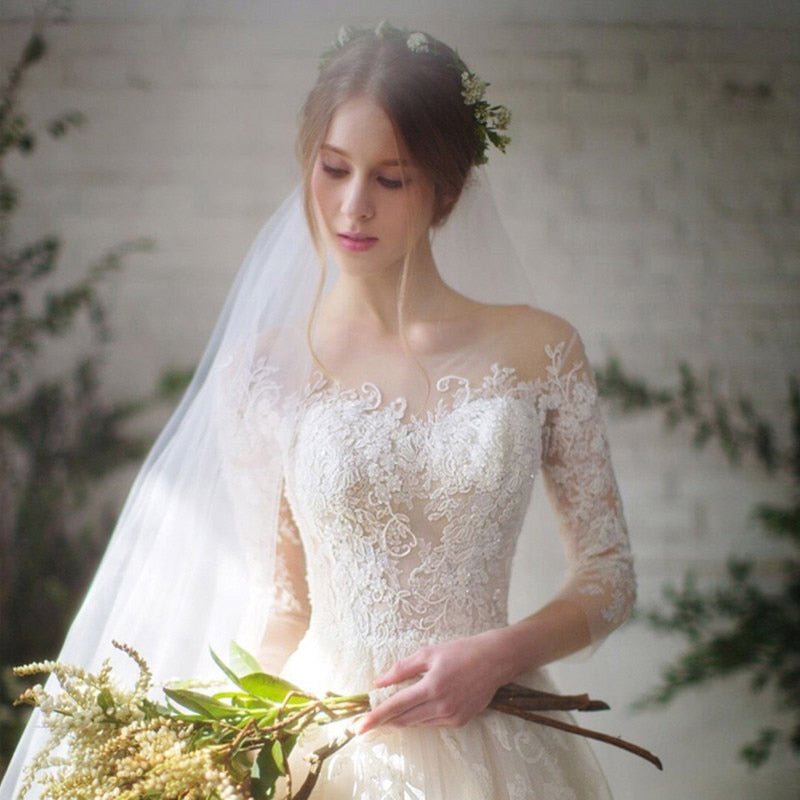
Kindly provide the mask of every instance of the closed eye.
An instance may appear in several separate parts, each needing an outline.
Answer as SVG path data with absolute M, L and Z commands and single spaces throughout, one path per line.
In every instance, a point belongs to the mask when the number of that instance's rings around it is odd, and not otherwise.
M 403 187 L 403 181 L 399 179 L 392 179 L 384 177 L 378 177 L 377 179 L 379 184 L 388 189 L 399 189 Z
M 336 167 L 323 163 L 321 165 L 324 172 L 329 175 L 336 178 L 342 177 L 347 174 L 347 170 L 343 168 Z

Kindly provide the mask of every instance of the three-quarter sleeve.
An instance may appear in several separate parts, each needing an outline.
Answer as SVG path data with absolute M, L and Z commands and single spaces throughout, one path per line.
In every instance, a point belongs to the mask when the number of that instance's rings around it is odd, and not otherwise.
M 307 581 L 305 556 L 301 538 L 285 493 L 281 493 L 275 556 L 274 577 L 271 588 L 268 617 L 259 652 L 259 661 L 268 672 L 278 673 L 289 656 L 294 650 L 307 629 L 310 613 L 310 605 Z
M 568 578 L 558 596 L 578 605 L 584 613 L 593 645 L 597 645 L 629 616 L 635 599 L 636 587 L 631 553 L 619 494 L 611 463 L 604 420 L 598 402 L 598 393 L 580 341 L 576 335 L 571 343 L 550 349 L 548 407 L 545 421 L 542 471 L 546 488 L 558 520 L 569 569 Z

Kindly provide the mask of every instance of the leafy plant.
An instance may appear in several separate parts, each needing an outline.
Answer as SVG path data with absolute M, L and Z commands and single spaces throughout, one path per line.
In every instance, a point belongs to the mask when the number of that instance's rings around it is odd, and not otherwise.
M 172 683 L 164 689 L 165 703 L 151 701 L 152 675 L 146 662 L 132 647 L 114 642 L 138 665 L 139 677 L 132 689 L 124 689 L 114 680 L 109 660 L 96 675 L 62 662 L 39 662 L 14 669 L 19 676 L 53 673 L 62 688 L 58 695 L 37 684 L 24 692 L 18 701 L 40 708 L 50 738 L 26 768 L 19 800 L 38 782 L 42 797 L 51 800 L 113 796 L 122 800 L 272 800 L 280 790 L 284 800 L 307 800 L 316 784 L 324 761 L 356 736 L 352 729 L 340 730 L 336 737 L 307 756 L 309 768 L 301 786 L 295 791 L 289 758 L 304 731 L 362 715 L 371 709 L 368 694 L 312 696 L 277 676 L 264 673 L 255 658 L 235 644 L 231 644 L 230 667 L 212 652 L 213 658 L 230 684 L 214 694 L 200 691 L 192 681 Z M 537 713 L 544 710 L 599 711 L 609 706 L 586 695 L 562 696 L 511 684 L 501 687 L 490 704 L 493 709 L 533 722 L 607 742 L 637 755 L 662 768 L 659 759 L 632 743 Z M 58 748 L 67 743 L 66 755 Z
M 613 359 L 598 374 L 599 389 L 618 410 L 628 413 L 640 410 L 656 410 L 662 413 L 669 427 L 687 425 L 693 428 L 693 443 L 698 449 L 715 440 L 729 463 L 736 466 L 747 458 L 777 480 L 789 480 L 791 498 L 788 505 L 757 504 L 752 515 L 764 535 L 784 539 L 791 552 L 782 560 L 780 578 L 768 584 L 758 578 L 758 564 L 754 559 L 730 558 L 725 580 L 713 588 L 701 588 L 692 573 L 686 575 L 681 587 L 669 586 L 664 589 L 665 609 L 650 609 L 643 617 L 655 630 L 682 636 L 686 648 L 662 670 L 661 683 L 642 699 L 640 705 L 665 705 L 688 689 L 739 674 L 749 676 L 751 691 L 758 693 L 771 688 L 777 697 L 779 708 L 791 717 L 787 726 L 765 728 L 740 748 L 739 756 L 753 768 L 766 763 L 778 741 L 785 740 L 800 757 L 800 387 L 796 379 L 789 379 L 790 444 L 779 446 L 774 425 L 758 414 L 751 400 L 743 397 L 731 400 L 717 390 L 712 380 L 701 383 L 687 365 L 681 365 L 679 386 L 675 389 L 652 389 L 643 380 L 627 375 Z
M 111 527 L 112 513 L 92 507 L 92 487 L 119 467 L 140 460 L 149 444 L 147 437 L 128 434 L 124 425 L 145 407 L 171 392 L 132 402 L 112 403 L 103 398 L 98 377 L 102 347 L 110 335 L 102 286 L 108 275 L 120 269 L 126 255 L 148 248 L 148 241 L 127 242 L 111 250 L 70 283 L 53 279 L 60 263 L 61 241 L 49 233 L 26 243 L 15 242 L 11 224 L 21 202 L 21 190 L 6 172 L 10 157 L 32 157 L 42 135 L 58 139 L 84 124 L 83 114 L 72 110 L 59 113 L 43 125 L 36 127 L 21 109 L 20 95 L 25 74 L 44 57 L 47 48 L 40 20 L 35 27 L 0 91 L 0 556 L 0 701 L 17 694 L 5 667 L 57 652 L 70 618 L 101 553 Z M 70 334 L 81 323 L 93 333 L 92 352 L 80 354 L 56 378 L 38 379 L 40 358 L 49 344 Z M 0 773 L 14 745 L 22 723 L 21 715 L 1 714 L 0 719 Z

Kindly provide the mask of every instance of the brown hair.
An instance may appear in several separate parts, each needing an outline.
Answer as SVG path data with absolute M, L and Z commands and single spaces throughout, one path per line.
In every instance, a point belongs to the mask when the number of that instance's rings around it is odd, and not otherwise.
M 460 196 L 480 149 L 473 109 L 464 103 L 459 57 L 450 47 L 425 34 L 425 48 L 412 50 L 408 45 L 408 34 L 392 28 L 386 37 L 371 31 L 357 31 L 351 40 L 336 50 L 326 59 L 302 109 L 297 149 L 304 176 L 304 208 L 311 234 L 320 257 L 321 269 L 318 289 L 307 325 L 307 341 L 314 360 L 323 371 L 328 372 L 318 358 L 312 340 L 312 331 L 325 279 L 325 257 L 313 208 L 310 184 L 314 164 L 335 111 L 349 99 L 360 96 L 369 98 L 383 109 L 412 158 L 432 183 L 434 190 L 434 213 L 432 224 L 439 225 L 445 221 Z M 409 275 L 409 257 L 407 253 L 403 269 L 398 297 L 398 315 L 401 337 L 404 347 L 418 364 L 430 392 L 430 381 L 426 371 L 408 346 L 404 324 L 405 298 Z
M 479 149 L 473 110 L 464 103 L 458 57 L 451 48 L 426 34 L 425 51 L 411 51 L 404 36 L 381 37 L 370 32 L 359 32 L 349 43 L 334 52 L 321 69 L 316 84 L 309 94 L 302 110 L 297 148 L 304 174 L 305 208 L 312 233 L 317 240 L 316 224 L 311 207 L 309 186 L 312 168 L 333 115 L 341 104 L 356 96 L 367 96 L 383 109 L 414 160 L 433 184 L 435 195 L 434 224 L 442 224 L 459 198 Z

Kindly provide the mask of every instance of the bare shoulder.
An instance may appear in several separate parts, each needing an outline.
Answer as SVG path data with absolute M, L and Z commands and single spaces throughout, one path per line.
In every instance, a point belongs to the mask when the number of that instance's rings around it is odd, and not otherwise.
M 531 345 L 536 346 L 556 345 L 562 341 L 569 342 L 577 333 L 573 326 L 561 316 L 545 310 L 525 305 L 511 305 L 507 306 L 492 306 L 509 327 L 509 333 L 514 336 L 521 337 Z
M 498 354 L 508 365 L 513 366 L 522 377 L 529 378 L 543 377 L 555 354 L 560 353 L 563 357 L 583 358 L 583 349 L 576 328 L 561 316 L 541 309 L 525 305 L 496 305 L 486 307 L 486 319 L 497 338 Z

